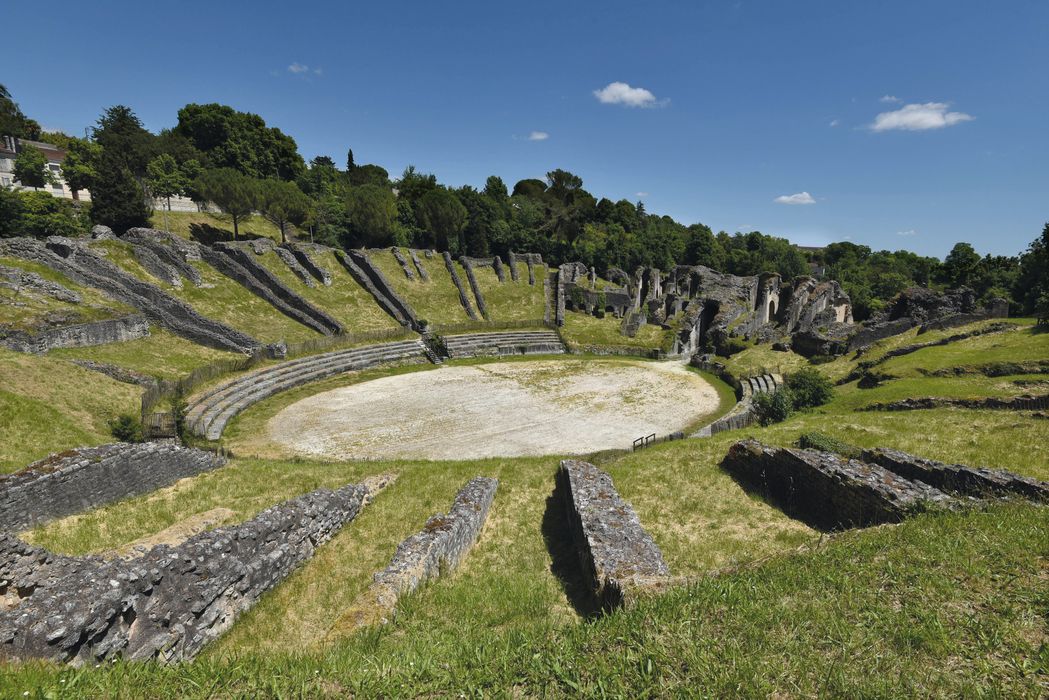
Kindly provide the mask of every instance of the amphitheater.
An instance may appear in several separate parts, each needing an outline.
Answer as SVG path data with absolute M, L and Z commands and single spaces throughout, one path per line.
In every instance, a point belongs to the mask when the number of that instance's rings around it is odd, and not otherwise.
M 813 606 L 872 574 L 864 566 L 926 567 L 958 533 L 1016 529 L 1012 541 L 966 537 L 974 577 L 1028 553 L 1013 588 L 954 585 L 944 609 L 1006 597 L 993 624 L 1004 641 L 987 655 L 1003 695 L 1039 695 L 1046 677 L 1009 664 L 1045 646 L 1045 619 L 1029 613 L 1030 591 L 1044 585 L 1049 467 L 1047 436 L 1049 336 L 999 303 L 979 307 L 966 289 L 932 297 L 904 294 L 883 317 L 854 324 L 850 299 L 832 279 L 730 276 L 700 265 L 599 271 L 574 262 L 553 266 L 527 252 L 481 259 L 403 248 L 346 251 L 261 238 L 207 244 L 154 229 L 133 229 L 119 237 L 97 226 L 90 240 L 0 238 L 0 417 L 5 418 L 0 463 L 0 695 L 14 695 L 20 683 L 57 688 L 72 672 L 86 695 L 125 675 L 163 696 L 202 681 L 202 696 L 267 693 L 254 670 L 275 668 L 302 695 L 443 695 L 463 689 L 462 673 L 493 688 L 519 687 L 523 694 L 597 692 L 587 666 L 622 657 L 675 692 L 689 688 L 687 665 L 724 690 L 748 667 L 712 671 L 743 634 L 731 617 L 751 605 L 765 641 L 745 643 L 759 656 L 780 643 L 804 659 L 836 632 L 791 627 L 792 606 Z M 830 403 L 775 425 L 761 425 L 757 406 L 810 366 L 837 385 Z M 884 596 L 841 602 L 828 626 L 852 630 L 865 615 L 890 614 L 901 629 L 922 619 L 903 584 L 881 577 Z M 923 653 L 927 688 L 964 691 L 947 660 L 960 640 L 886 646 L 885 665 Z M 845 642 L 840 692 L 865 671 L 863 647 L 883 644 L 875 625 Z M 115 442 L 110 425 L 120 414 L 142 424 L 141 441 Z M 649 635 L 645 644 L 667 645 L 657 671 L 630 635 Z M 822 694 L 824 680 L 815 671 L 794 686 L 796 694 Z M 816 579 L 773 574 L 818 561 Z M 917 563 L 901 558 L 925 545 Z

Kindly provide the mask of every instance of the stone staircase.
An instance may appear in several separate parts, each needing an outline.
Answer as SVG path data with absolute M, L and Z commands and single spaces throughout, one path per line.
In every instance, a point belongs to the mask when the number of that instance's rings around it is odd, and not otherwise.
M 533 331 L 517 331 L 478 333 L 444 336 L 445 345 L 450 358 L 463 358 L 484 355 L 549 354 L 562 354 L 566 352 L 564 345 L 556 332 L 551 330 L 537 330 Z
M 348 371 L 364 369 L 383 363 L 396 362 L 414 358 L 425 358 L 425 347 L 420 339 L 414 339 L 335 351 L 289 361 L 238 377 L 200 394 L 190 400 L 185 422 L 193 433 L 211 440 L 219 439 L 227 423 L 236 415 L 255 403 L 286 390 Z
M 753 397 L 758 394 L 775 392 L 785 383 L 782 375 L 769 373 L 763 375 L 744 378 L 739 381 L 739 400 L 734 408 L 719 419 L 691 434 L 690 437 L 709 437 L 723 431 L 745 428 L 751 425 L 756 419 L 753 409 Z

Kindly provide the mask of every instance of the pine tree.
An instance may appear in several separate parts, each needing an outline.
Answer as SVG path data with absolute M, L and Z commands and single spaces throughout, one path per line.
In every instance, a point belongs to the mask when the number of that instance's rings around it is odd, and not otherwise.
M 132 227 L 148 226 L 150 213 L 141 187 L 126 165 L 104 152 L 100 164 L 92 193 L 91 219 L 94 223 L 108 226 L 118 233 L 122 233 Z

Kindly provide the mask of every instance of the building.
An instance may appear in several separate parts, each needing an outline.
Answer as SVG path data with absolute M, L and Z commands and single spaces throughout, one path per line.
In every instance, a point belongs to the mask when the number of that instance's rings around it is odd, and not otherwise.
M 5 136 L 0 141 L 0 185 L 6 188 L 23 189 L 22 185 L 14 177 L 14 165 L 17 154 L 27 147 L 35 147 L 43 153 L 47 161 L 47 166 L 57 182 L 52 185 L 48 185 L 43 188 L 36 188 L 42 191 L 48 191 L 55 196 L 73 199 L 74 195 L 64 180 L 61 167 L 66 155 L 66 151 L 52 144 Z M 90 192 L 83 190 L 78 193 L 81 200 L 90 201 Z

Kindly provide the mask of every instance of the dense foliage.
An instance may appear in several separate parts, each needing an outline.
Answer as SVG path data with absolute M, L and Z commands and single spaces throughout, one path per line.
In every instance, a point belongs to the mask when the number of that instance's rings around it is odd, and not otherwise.
M 795 412 L 821 406 L 827 403 L 833 398 L 834 388 L 828 377 L 812 366 L 789 374 L 785 378 L 785 385 L 776 392 L 758 394 L 753 397 L 754 409 L 761 425 L 768 425 L 784 421 Z
M 243 220 L 257 212 L 274 223 L 286 238 L 292 226 L 319 242 L 344 247 L 407 245 L 481 257 L 513 251 L 539 252 L 550 262 L 580 261 L 603 274 L 612 266 L 631 271 L 644 264 L 666 270 L 676 264 L 699 264 L 742 276 L 776 271 L 786 279 L 811 274 L 839 280 L 852 299 L 855 319 L 863 320 L 883 309 L 896 294 L 911 286 L 972 287 L 982 301 L 999 296 L 1010 300 L 1012 313 L 1049 312 L 1049 242 L 1045 231 L 1022 256 L 980 256 L 969 243 L 958 242 L 943 262 L 906 251 L 878 251 L 846 241 L 807 253 L 783 239 L 756 232 L 716 233 L 701 223 L 685 226 L 669 217 L 647 213 L 642 203 L 596 197 L 586 190 L 581 176 L 561 169 L 550 170 L 544 179 L 522 179 L 511 188 L 497 175 L 488 176 L 483 188 L 448 186 L 410 166 L 396 179 L 379 165 L 358 163 L 350 149 L 341 169 L 332 157 L 320 156 L 305 164 L 294 140 L 256 115 L 218 104 L 189 104 L 179 110 L 176 127 L 152 134 L 129 107 L 118 105 L 105 110 L 88 139 L 40 132 L 38 125 L 24 115 L 0 85 L 0 131 L 26 138 L 40 137 L 69 151 L 62 172 L 73 193 L 88 188 L 92 194 L 91 219 L 119 231 L 148 223 L 153 201 L 184 195 L 203 208 L 213 204 L 231 218 L 235 237 Z M 7 196 L 0 203 L 0 232 L 8 236 L 55 228 L 20 222 L 22 204 Z M 26 148 L 23 171 L 43 174 L 38 153 Z

